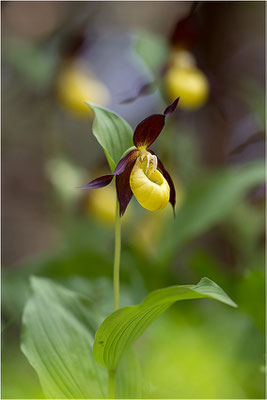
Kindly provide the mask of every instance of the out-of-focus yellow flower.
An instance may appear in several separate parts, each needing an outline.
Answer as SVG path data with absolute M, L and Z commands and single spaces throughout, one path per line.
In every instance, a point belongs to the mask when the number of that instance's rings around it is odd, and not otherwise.
M 165 76 L 164 85 L 166 93 L 170 99 L 180 96 L 180 106 L 185 109 L 195 109 L 200 107 L 205 104 L 209 94 L 209 83 L 204 73 L 199 69 L 196 66 L 195 60 L 192 54 L 185 50 L 181 49 L 172 51 L 170 59 L 170 66 Z
M 87 205 L 89 213 L 102 222 L 109 225 L 114 223 L 115 219 L 115 205 L 114 207 L 116 196 L 116 189 L 112 186 L 108 186 L 102 190 L 98 190 L 90 192 L 87 198 Z
M 60 102 L 66 109 L 80 117 L 87 117 L 90 113 L 90 109 L 86 103 L 87 102 L 91 102 L 105 107 L 109 103 L 110 96 L 109 92 L 105 85 L 96 79 L 85 67 L 81 62 L 72 62 L 70 63 L 66 63 L 62 68 L 59 74 L 57 85 L 57 95 Z
M 114 206 L 116 197 L 116 189 L 114 185 L 110 185 L 101 190 L 90 191 L 88 194 L 86 204 L 87 212 L 96 219 L 100 221 L 106 225 L 110 225 L 110 226 L 114 224 L 116 211 Z M 131 218 L 131 206 L 125 218 L 126 224 Z

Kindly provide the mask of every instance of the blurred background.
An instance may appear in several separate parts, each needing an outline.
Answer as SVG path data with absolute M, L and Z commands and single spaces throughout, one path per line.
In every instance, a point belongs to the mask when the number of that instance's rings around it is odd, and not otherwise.
M 161 212 L 149 213 L 132 200 L 123 219 L 123 239 L 121 269 L 122 305 L 138 303 L 150 291 L 167 285 L 197 283 L 201 277 L 207 276 L 221 286 L 238 305 L 237 310 L 209 300 L 180 302 L 150 327 L 135 346 L 147 383 L 144 398 L 264 398 L 265 367 L 264 360 L 264 241 L 264 134 L 265 122 L 264 79 L 265 61 L 264 2 L 10 2 L 2 2 L 2 265 L 2 398 L 43 398 L 37 375 L 21 352 L 19 346 L 22 310 L 30 294 L 29 275 L 47 276 L 62 285 L 87 295 L 107 314 L 112 311 L 113 224 L 115 212 L 115 189 L 113 185 L 93 191 L 76 189 L 109 170 L 104 154 L 92 133 L 93 113 L 84 102 L 89 101 L 117 112 L 134 127 L 149 114 L 161 112 L 177 96 L 181 97 L 177 113 L 170 117 L 154 148 L 174 179 L 177 193 L 176 220 L 172 216 L 171 205 Z

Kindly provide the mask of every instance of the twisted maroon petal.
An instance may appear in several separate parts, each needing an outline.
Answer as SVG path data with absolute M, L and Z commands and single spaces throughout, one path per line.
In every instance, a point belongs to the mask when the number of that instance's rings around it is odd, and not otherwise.
M 100 188 L 108 185 L 112 180 L 115 175 L 119 175 L 122 174 L 130 161 L 135 161 L 137 157 L 138 153 L 137 149 L 130 152 L 120 160 L 113 174 L 111 175 L 105 175 L 94 180 L 86 185 L 79 188 L 83 189 L 87 189 Z
M 143 146 L 147 148 L 154 142 L 161 132 L 165 124 L 165 116 L 174 112 L 178 104 L 179 98 L 177 98 L 174 102 L 165 109 L 164 114 L 154 114 L 148 117 L 139 123 L 135 129 L 134 136 L 133 140 L 136 147 Z
M 138 153 L 138 151 L 136 150 L 132 150 L 120 160 L 116 167 L 115 172 L 114 170 L 114 175 L 118 175 L 122 174 L 127 166 L 128 163 L 133 160 L 136 160 Z
M 164 177 L 167 181 L 170 187 L 170 198 L 169 202 L 170 202 L 173 208 L 174 213 L 175 215 L 175 210 L 176 196 L 175 187 L 173 182 L 169 174 L 158 157 L 157 156 L 158 166 L 158 167 L 161 171 Z M 156 154 L 153 151 L 149 150 L 150 153 L 154 155 Z
M 104 187 L 108 185 L 112 180 L 114 176 L 115 175 L 104 175 L 88 183 L 87 185 L 80 187 L 80 189 L 91 189 Z
M 117 195 L 120 206 L 120 215 L 121 217 L 124 213 L 132 196 L 132 191 L 130 187 L 130 175 L 136 160 L 135 158 L 131 160 L 130 160 L 127 165 L 123 173 L 119 175 L 116 177 L 116 181 Z

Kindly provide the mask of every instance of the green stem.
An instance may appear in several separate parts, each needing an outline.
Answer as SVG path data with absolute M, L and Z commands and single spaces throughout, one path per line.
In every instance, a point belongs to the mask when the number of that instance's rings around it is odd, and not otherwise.
M 119 307 L 119 298 L 120 294 L 119 293 L 120 289 L 119 282 L 120 258 L 121 248 L 121 220 L 119 212 L 119 203 L 117 200 L 116 204 L 116 208 L 115 229 L 115 241 L 114 262 L 113 276 L 114 294 L 114 307 L 115 311 L 120 308 Z
M 114 307 L 115 311 L 119 308 L 120 286 L 119 280 L 120 266 L 121 242 L 121 225 L 120 210 L 120 206 L 118 200 L 116 200 L 116 205 L 115 228 L 115 239 L 114 262 L 113 275 L 114 297 Z M 108 399 L 115 399 L 115 379 L 116 371 L 112 370 L 113 371 L 109 371 L 108 380 Z
M 108 380 L 108 399 L 115 399 L 115 371 L 109 371 Z

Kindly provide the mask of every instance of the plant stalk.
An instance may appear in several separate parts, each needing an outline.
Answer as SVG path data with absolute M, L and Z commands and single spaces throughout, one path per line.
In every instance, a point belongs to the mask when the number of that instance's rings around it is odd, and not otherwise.
M 121 219 L 119 211 L 119 203 L 117 199 L 116 201 L 116 207 L 115 228 L 115 241 L 114 262 L 113 276 L 114 296 L 114 306 L 115 312 L 118 308 L 119 310 L 120 287 L 119 278 L 120 268 L 120 264 L 121 242 Z

